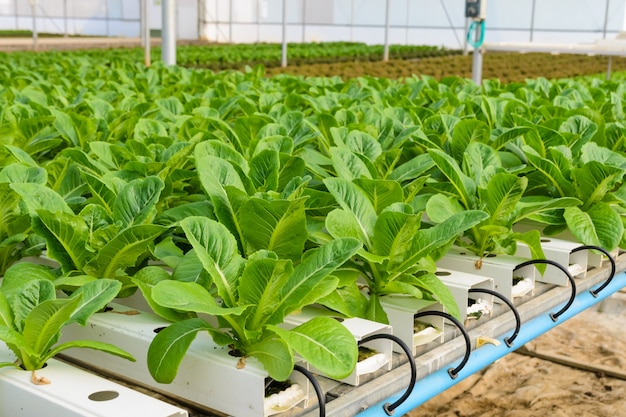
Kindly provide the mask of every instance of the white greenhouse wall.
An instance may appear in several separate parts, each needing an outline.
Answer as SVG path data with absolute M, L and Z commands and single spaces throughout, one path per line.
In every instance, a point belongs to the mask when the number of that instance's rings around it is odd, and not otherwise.
M 278 42 L 282 41 L 283 1 L 286 1 L 287 40 L 291 42 L 314 41 L 354 41 L 376 44 L 384 44 L 386 0 L 177 0 L 177 39 L 191 39 L 204 38 L 211 41 L 243 43 L 256 42 Z M 604 37 L 612 38 L 625 28 L 625 0 L 488 0 L 485 42 L 524 42 L 528 41 L 570 43 L 582 43 L 593 42 Z M 141 0 L 36 0 L 36 23 L 37 31 L 89 35 L 140 37 Z M 465 44 L 467 22 L 464 16 L 464 0 L 389 0 L 389 42 L 393 44 L 424 44 L 460 48 Z M 30 0 L 0 0 L 0 29 L 33 29 L 33 18 Z M 161 28 L 161 0 L 148 0 L 150 7 L 150 27 L 157 30 Z

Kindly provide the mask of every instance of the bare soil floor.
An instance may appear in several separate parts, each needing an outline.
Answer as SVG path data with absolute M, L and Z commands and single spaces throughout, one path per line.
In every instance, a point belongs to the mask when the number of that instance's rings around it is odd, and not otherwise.
M 515 353 L 510 354 L 488 367 L 481 373 L 472 376 L 409 413 L 409 417 L 614 417 L 626 416 L 626 380 L 607 376 L 609 370 L 626 375 L 626 293 L 620 291 L 592 308 L 567 321 L 526 345 L 529 350 L 563 357 L 590 367 L 586 371 L 544 360 Z M 599 367 L 604 371 L 593 371 L 593 367 Z

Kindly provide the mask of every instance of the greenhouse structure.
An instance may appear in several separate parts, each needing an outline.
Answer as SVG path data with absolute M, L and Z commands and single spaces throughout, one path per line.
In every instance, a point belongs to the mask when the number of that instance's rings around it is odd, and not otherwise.
M 255 417 L 488 415 L 527 417 L 623 413 L 626 277 L 626 0 L 0 0 L 0 415 L 72 417 Z

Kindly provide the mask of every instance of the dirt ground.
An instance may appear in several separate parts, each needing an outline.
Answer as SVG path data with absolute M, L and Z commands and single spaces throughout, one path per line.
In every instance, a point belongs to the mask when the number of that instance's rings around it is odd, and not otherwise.
M 606 375 L 612 370 L 626 376 L 626 293 L 619 292 L 600 303 L 593 309 L 587 310 L 526 345 L 529 350 L 564 357 L 572 361 L 589 366 L 590 370 L 581 370 L 516 353 L 509 354 L 487 368 L 480 374 L 475 374 L 409 413 L 409 417 L 615 417 L 626 416 L 626 380 Z M 600 367 L 603 371 L 593 371 L 593 367 Z

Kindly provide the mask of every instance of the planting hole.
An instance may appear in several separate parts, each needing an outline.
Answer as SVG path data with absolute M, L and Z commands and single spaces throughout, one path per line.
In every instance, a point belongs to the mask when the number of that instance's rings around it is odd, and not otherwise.
M 164 327 L 159 327 L 154 329 L 153 332 L 158 334 L 160 332 L 166 328 L 166 326 L 162 326 Z
M 546 239 L 544 238 L 539 240 L 541 241 L 539 242 L 543 243 L 547 243 L 551 241 L 550 239 Z
M 436 271 L 435 274 L 437 276 L 447 276 L 451 275 L 451 273 L 447 271 Z
M 465 252 L 461 252 L 458 254 L 462 255 L 466 255 L 466 253 Z
M 484 257 L 491 258 L 495 257 L 498 255 L 494 254 L 489 254 Z
M 344 318 L 338 317 L 332 317 L 332 318 L 341 323 L 342 322 L 344 321 Z
M 108 312 L 113 310 L 113 307 L 108 306 L 104 306 L 106 307 L 103 310 L 103 312 Z
M 268 397 L 272 395 L 281 393 L 290 387 L 293 383 L 288 379 L 285 381 L 277 381 L 273 379 L 268 377 L 269 378 L 265 378 L 265 397 Z
M 90 400 L 100 402 L 109 401 L 114 399 L 118 397 L 119 393 L 115 391 L 99 391 L 91 394 L 88 397 Z

